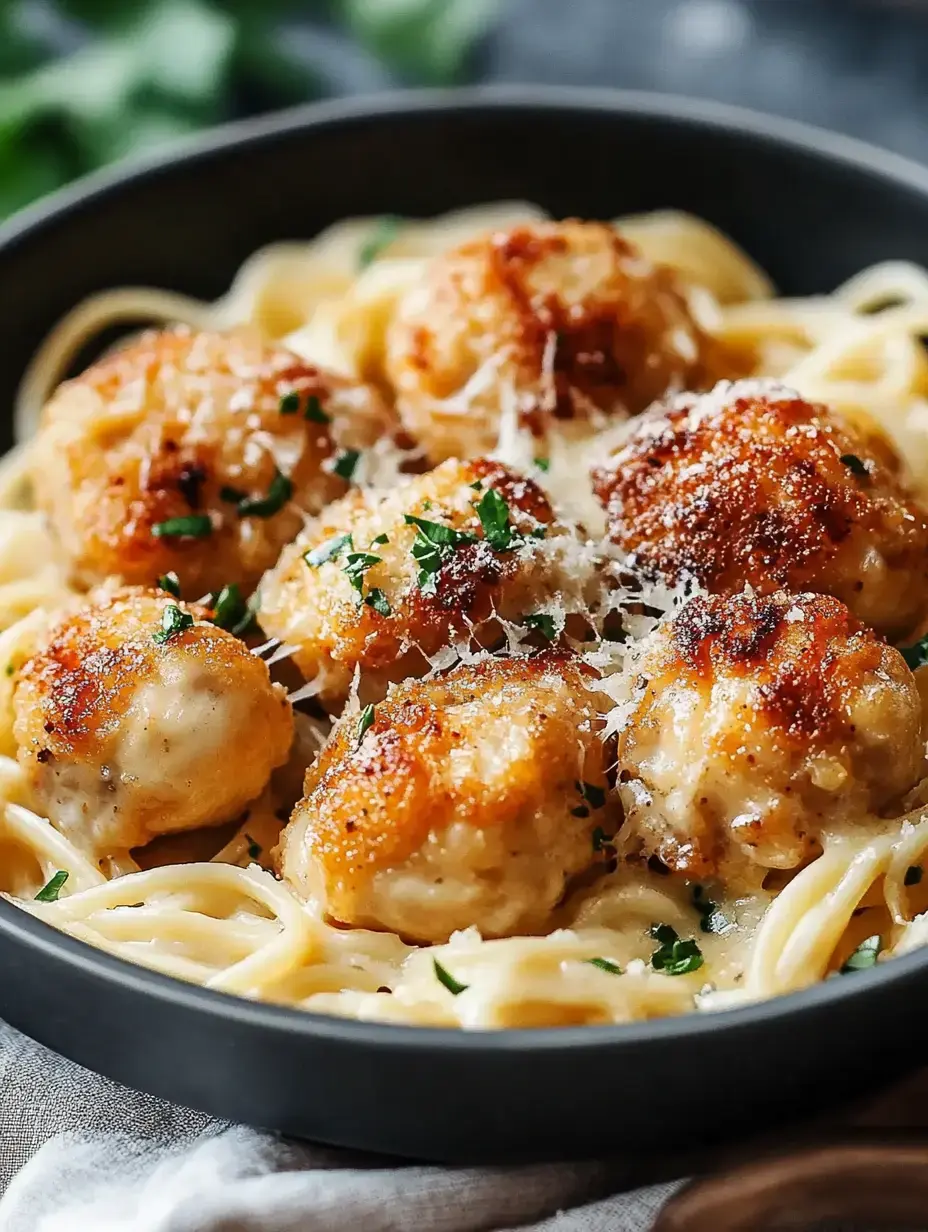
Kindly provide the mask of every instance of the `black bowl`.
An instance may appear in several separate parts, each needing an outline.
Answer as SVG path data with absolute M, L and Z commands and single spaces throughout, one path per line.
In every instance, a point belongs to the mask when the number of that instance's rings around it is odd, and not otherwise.
M 19 375 L 50 325 L 85 294 L 114 285 L 151 283 L 210 298 L 223 292 L 241 261 L 271 240 L 307 236 L 345 216 L 384 212 L 426 216 L 466 204 L 516 196 L 538 202 L 556 215 L 604 216 L 674 206 L 708 218 L 743 245 L 790 295 L 822 292 L 872 262 L 905 257 L 928 265 L 928 171 L 855 142 L 719 106 L 622 93 L 510 90 L 416 95 L 307 108 L 224 130 L 159 161 L 90 180 L 15 219 L 0 231 L 0 302 L 5 304 L 0 397 L 9 406 Z M 676 1145 L 757 1129 L 857 1094 L 920 1060 L 923 1017 L 928 1009 L 928 951 L 742 1010 L 624 1026 L 476 1033 L 358 1023 L 263 1005 L 189 986 L 107 956 L 0 902 L 0 1012 L 10 1023 L 69 1057 L 132 1086 L 226 1117 L 330 1143 L 433 1159 L 510 1158 Z

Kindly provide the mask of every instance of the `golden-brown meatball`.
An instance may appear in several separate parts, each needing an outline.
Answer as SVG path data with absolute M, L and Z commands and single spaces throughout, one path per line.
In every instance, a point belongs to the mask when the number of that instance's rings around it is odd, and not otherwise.
M 385 431 L 388 416 L 375 392 L 314 368 L 293 354 L 241 334 L 224 335 L 177 330 L 148 333 L 61 386 L 47 406 L 33 455 L 33 478 L 39 506 L 48 513 L 70 559 L 74 580 L 87 586 L 113 575 L 131 583 L 154 585 L 158 576 L 173 570 L 179 575 L 185 596 L 196 598 L 233 581 L 250 590 L 304 523 L 303 512 L 316 513 L 345 491 L 346 449 L 364 448 Z
M 265 787 L 273 769 L 285 761 L 292 737 L 292 713 L 284 691 L 271 683 L 267 667 L 238 639 L 207 621 L 205 609 L 179 603 L 165 593 L 126 589 L 60 617 L 37 652 L 18 672 L 13 702 L 18 757 L 29 778 L 37 806 L 82 849 L 103 857 L 127 850 L 159 834 L 217 824 L 234 819 Z
M 575 662 L 548 651 L 537 657 L 487 661 L 454 669 L 442 679 L 400 684 L 372 712 L 344 716 L 305 781 L 305 798 L 296 806 L 279 851 L 282 874 L 298 893 L 321 903 L 329 917 L 343 924 L 389 930 L 419 942 L 445 942 L 453 931 L 475 925 L 487 938 L 544 929 L 569 880 L 595 862 L 593 834 L 597 825 L 614 830 L 605 774 L 608 758 L 599 731 L 597 684 Z
M 386 494 L 356 491 L 329 507 L 282 555 L 280 562 L 261 582 L 259 619 L 265 631 L 295 649 L 295 660 L 305 677 L 318 682 L 320 696 L 329 702 L 346 696 L 356 667 L 382 682 L 428 671 L 426 658 L 456 639 L 486 629 L 495 614 L 515 622 L 552 602 L 579 609 L 595 577 L 592 551 L 556 520 L 546 496 L 535 483 L 490 460 L 479 459 L 465 463 L 449 460 L 430 473 L 408 479 Z
M 435 462 L 451 456 L 472 457 L 492 449 L 497 441 L 502 406 L 511 401 L 522 422 L 541 436 L 549 424 L 639 412 L 669 389 L 701 388 L 723 375 L 734 375 L 731 358 L 695 322 L 673 271 L 652 265 L 607 223 L 571 221 L 541 222 L 493 233 L 434 259 L 422 283 L 406 293 L 387 336 L 387 366 L 402 422 Z
M 925 745 L 917 686 L 900 653 L 872 635 L 833 597 L 777 593 L 769 596 L 697 597 L 687 603 L 673 621 L 660 626 L 644 645 L 636 703 L 619 737 L 619 780 L 629 838 L 674 869 L 699 878 L 720 870 L 794 868 L 811 852 L 823 828 L 853 821 L 898 799 L 923 773 Z
M 887 441 L 851 427 L 823 405 L 810 403 L 771 382 L 723 383 L 706 396 L 684 395 L 665 407 L 657 407 L 634 425 L 627 441 L 607 465 L 593 472 L 595 490 L 607 513 L 611 536 L 643 574 L 675 582 L 691 576 L 712 593 L 735 594 L 747 584 L 758 590 L 817 591 L 839 597 L 860 619 L 896 640 L 910 633 L 928 608 L 928 520 L 897 478 L 897 462 Z

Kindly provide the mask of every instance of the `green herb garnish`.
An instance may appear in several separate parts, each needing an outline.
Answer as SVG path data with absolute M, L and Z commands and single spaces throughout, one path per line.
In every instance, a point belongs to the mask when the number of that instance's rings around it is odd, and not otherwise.
M 495 551 L 504 552 L 515 550 L 523 544 L 525 538 L 511 526 L 508 505 L 495 489 L 488 488 L 476 506 L 486 540 Z
M 841 967 L 840 972 L 844 974 L 871 968 L 876 964 L 878 956 L 882 948 L 882 941 L 880 935 L 874 935 L 863 940 Z
M 157 644 L 162 645 L 167 643 L 174 637 L 180 634 L 194 625 L 194 619 L 192 615 L 183 611 L 174 604 L 169 604 L 164 609 L 162 615 L 162 627 L 152 634 L 152 640 Z
M 410 515 L 404 515 L 405 523 L 416 527 L 418 532 L 410 550 L 419 567 L 418 586 L 425 593 L 435 593 L 438 571 L 460 545 L 477 542 L 477 536 L 467 532 L 460 532 L 442 524 L 429 521 Z
M 342 567 L 352 586 L 358 593 L 362 595 L 365 572 L 383 560 L 380 556 L 365 552 L 350 552 L 345 558 L 345 562 Z
M 678 976 L 695 971 L 702 967 L 704 962 L 703 956 L 695 939 L 681 940 L 675 930 L 668 924 L 659 924 L 651 927 L 649 935 L 660 943 L 650 959 L 652 969 L 670 976 Z
M 693 904 L 700 917 L 700 928 L 703 933 L 721 935 L 729 931 L 733 926 L 732 922 L 721 912 L 717 903 L 708 899 L 702 886 L 696 883 L 692 892 Z
M 543 457 L 537 457 L 533 460 L 536 468 L 545 473 L 547 473 L 550 469 L 550 459 Z
M 371 547 L 384 545 L 390 542 L 387 534 L 381 533 L 372 540 L 370 545 Z
M 225 484 L 220 490 L 219 495 L 221 500 L 226 503 L 237 504 L 246 499 L 247 493 L 240 489 Z
M 609 960 L 601 957 L 595 957 L 584 961 L 588 964 L 614 975 L 619 975 L 623 974 L 622 968 Z
M 383 590 L 379 588 L 372 588 L 364 598 L 364 603 L 369 606 L 380 615 L 386 617 L 391 615 L 391 608 L 389 603 Z
M 213 623 L 237 636 L 242 636 L 253 623 L 254 613 L 241 595 L 238 584 L 232 583 L 223 588 L 216 597 L 213 607 Z
M 61 890 L 69 878 L 69 873 L 65 870 L 58 870 L 35 896 L 35 901 L 49 903 L 57 901 Z
M 904 886 L 911 886 L 916 885 L 921 882 L 923 874 L 923 868 L 919 865 L 912 865 L 907 868 L 904 878 Z
M 170 594 L 176 598 L 180 598 L 181 590 L 179 578 L 176 572 L 171 571 L 159 577 L 156 584 L 158 588 Z
M 357 748 L 361 745 L 367 732 L 373 724 L 374 720 L 375 708 L 373 704 L 368 704 L 361 712 L 357 726 Z
M 295 391 L 291 391 L 281 397 L 279 404 L 279 410 L 281 414 L 286 415 L 294 414 L 299 411 L 301 399 L 299 393 Z
M 308 397 L 304 415 L 305 420 L 321 424 L 327 424 L 331 422 L 331 418 L 325 411 L 318 396 L 313 394 Z
M 912 671 L 928 663 L 928 634 L 913 645 L 901 649 L 901 653 L 905 661 Z
M 554 616 L 548 613 L 534 613 L 523 616 L 522 623 L 526 628 L 539 632 L 547 641 L 553 641 L 558 635 L 558 625 Z
M 244 836 L 248 843 L 248 855 L 253 860 L 257 860 L 260 856 L 262 852 L 262 847 L 248 834 L 246 832 Z
M 869 477 L 869 470 L 859 457 L 853 454 L 845 454 L 840 457 L 840 461 L 856 476 L 861 477 Z
M 437 960 L 433 958 L 433 963 L 435 974 L 440 983 L 453 995 L 456 996 L 467 990 L 468 986 L 457 981 Z
M 153 525 L 151 529 L 151 534 L 157 538 L 175 537 L 180 538 L 204 538 L 211 535 L 213 528 L 211 519 L 208 515 L 198 514 L 171 518 Z
M 362 452 L 354 449 L 346 449 L 339 454 L 332 465 L 332 472 L 347 482 L 352 480 Z
M 12 677 L 15 673 L 16 668 L 12 662 L 6 664 L 5 673 L 7 677 Z
M 586 782 L 577 782 L 576 787 L 582 797 L 591 808 L 595 809 L 599 809 L 604 807 L 606 800 L 606 790 L 600 787 Z
M 311 567 L 317 567 L 325 563 L 337 559 L 346 546 L 351 546 L 353 536 L 349 533 L 333 537 L 314 549 L 304 553 L 303 560 Z
M 291 498 L 293 491 L 292 481 L 275 468 L 275 473 L 266 495 L 258 498 L 246 496 L 238 501 L 236 508 L 239 517 L 249 517 L 268 518 L 278 513 Z
M 372 230 L 362 243 L 358 251 L 357 262 L 359 271 L 363 271 L 370 265 L 396 240 L 399 230 L 401 219 L 394 215 L 383 215 L 375 224 Z

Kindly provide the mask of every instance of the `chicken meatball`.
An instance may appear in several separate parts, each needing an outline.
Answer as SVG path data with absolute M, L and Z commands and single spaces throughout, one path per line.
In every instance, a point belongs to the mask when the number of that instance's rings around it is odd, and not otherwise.
M 703 388 L 722 375 L 734 375 L 732 357 L 696 323 L 673 271 L 652 264 L 607 223 L 573 221 L 540 222 L 490 234 L 434 259 L 423 279 L 401 301 L 387 338 L 386 369 L 403 423 L 435 462 L 451 456 L 472 457 L 495 447 L 502 407 L 510 403 L 523 424 L 542 436 L 549 425 L 637 413 L 669 389 Z
M 60 387 L 46 408 L 33 455 L 33 479 L 38 504 L 49 516 L 69 558 L 74 581 L 88 586 L 112 575 L 133 584 L 154 585 L 159 576 L 173 570 L 179 576 L 185 596 L 197 598 L 232 581 L 250 590 L 304 523 L 304 511 L 314 514 L 347 490 L 347 463 L 388 428 L 387 411 L 374 391 L 323 372 L 281 348 L 270 348 L 244 334 L 220 335 L 177 329 L 147 334 Z
M 634 704 L 618 739 L 619 783 L 626 814 L 626 842 L 660 858 L 669 868 L 691 875 L 763 876 L 763 869 L 794 869 L 812 852 L 825 828 L 849 824 L 898 800 L 923 774 L 925 743 L 918 689 L 902 655 L 861 625 L 842 603 L 832 597 L 778 593 L 767 596 L 695 597 L 644 643 Z
M 265 787 L 273 769 L 285 762 L 292 738 L 292 713 L 284 690 L 271 683 L 267 667 L 237 638 L 208 622 L 206 609 L 180 603 L 165 593 L 125 589 L 60 617 L 32 658 L 18 671 L 13 701 L 18 758 L 30 782 L 36 804 L 80 848 L 99 857 L 123 852 L 161 834 L 232 821 Z
M 828 593 L 844 601 L 860 619 L 895 640 L 909 635 L 928 607 L 928 520 L 898 478 L 898 461 L 886 439 L 850 427 L 824 405 L 809 403 L 794 392 L 769 382 L 722 383 L 707 396 L 685 395 L 639 419 L 618 454 L 592 475 L 596 492 L 607 513 L 610 535 L 642 573 L 674 583 L 690 576 L 714 594 L 735 594 L 747 584 L 766 593 L 780 587 Z
M 375 709 L 343 717 L 306 779 L 304 795 L 283 834 L 279 855 L 282 874 L 302 897 L 316 901 L 338 923 L 392 931 L 417 942 L 444 943 L 454 931 L 475 925 L 486 938 L 544 930 L 570 878 L 594 864 L 594 828 L 613 824 L 605 772 L 609 760 L 600 733 L 596 684 L 576 662 L 548 651 L 535 657 L 487 661 L 454 669 L 441 679 L 399 684 Z
M 465 463 L 449 460 L 428 474 L 408 479 L 386 494 L 356 491 L 329 507 L 286 551 L 261 584 L 259 618 L 264 629 L 291 647 L 301 672 L 317 684 L 320 697 L 329 702 L 345 698 L 357 667 L 374 683 L 426 672 L 427 658 L 456 638 L 490 632 L 497 616 L 517 623 L 552 601 L 561 608 L 583 607 L 585 593 L 595 584 L 594 551 L 555 519 L 547 497 L 535 483 L 494 462 L 480 459 Z

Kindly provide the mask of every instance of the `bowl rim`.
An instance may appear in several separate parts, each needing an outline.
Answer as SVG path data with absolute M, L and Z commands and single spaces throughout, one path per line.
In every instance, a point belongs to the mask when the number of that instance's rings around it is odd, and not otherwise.
M 513 112 L 517 113 L 632 116 L 753 138 L 793 153 L 856 169 L 924 195 L 928 209 L 928 167 L 860 140 L 806 124 L 723 103 L 645 91 L 579 87 L 506 85 L 388 92 L 298 105 L 269 115 L 228 123 L 143 157 L 130 159 L 81 178 L 0 224 L 0 269 L 6 253 L 72 212 L 121 191 L 126 185 L 154 178 L 181 163 L 203 161 L 234 148 L 246 149 L 285 134 L 434 113 Z M 749 1033 L 761 1022 L 813 1016 L 819 1010 L 862 996 L 878 997 L 886 984 L 911 984 L 928 977 L 928 946 L 879 965 L 851 980 L 827 978 L 804 989 L 730 1009 L 609 1025 L 473 1030 L 451 1027 L 430 1027 L 345 1018 L 251 999 L 196 985 L 125 960 L 71 936 L 5 899 L 0 899 L 0 934 L 54 966 L 60 964 L 100 985 L 119 984 L 124 991 L 220 1021 L 232 1019 L 244 1027 L 403 1053 L 432 1049 L 469 1052 L 554 1054 L 576 1049 L 609 1051 L 675 1039 L 689 1044 L 710 1032 Z

